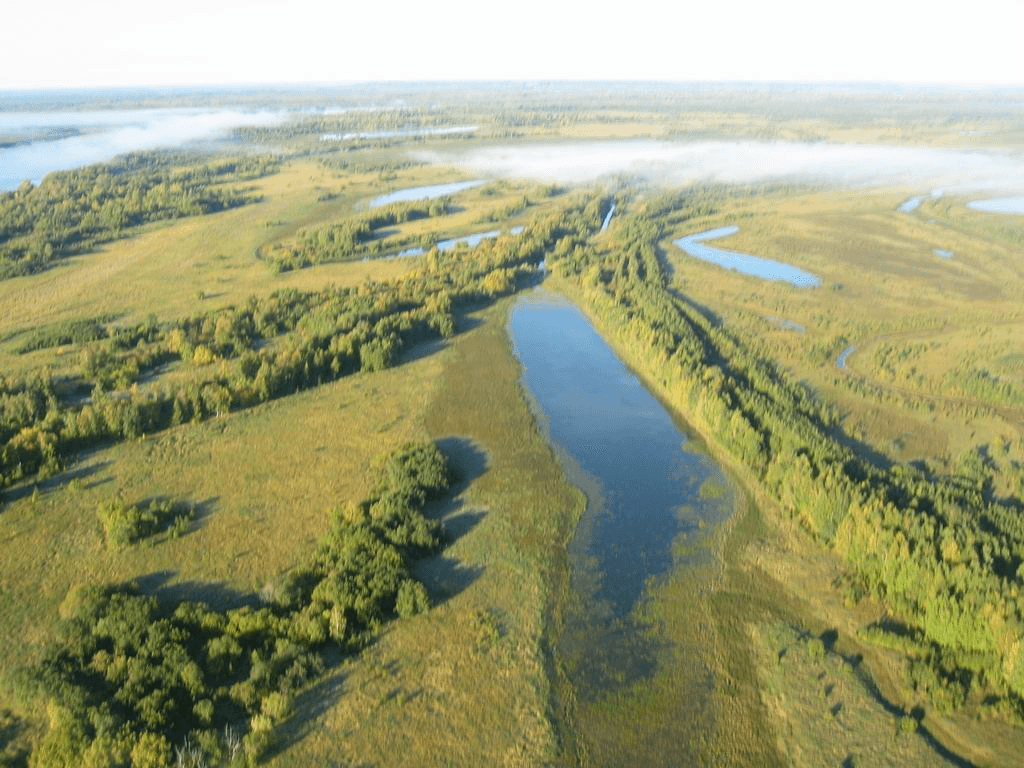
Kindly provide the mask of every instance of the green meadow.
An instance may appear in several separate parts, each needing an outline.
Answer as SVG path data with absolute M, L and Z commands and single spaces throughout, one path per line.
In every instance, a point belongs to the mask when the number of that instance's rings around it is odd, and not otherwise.
M 665 743 L 683 734 L 696 765 L 1014 765 L 1024 751 L 1020 595 L 1024 480 L 1024 218 L 969 209 L 970 196 L 891 183 L 852 186 L 814 181 L 674 182 L 625 169 L 594 180 L 552 180 L 527 171 L 484 172 L 471 158 L 498 148 L 572 152 L 578 141 L 825 141 L 958 149 L 1019 149 L 1023 117 L 1000 107 L 949 120 L 928 96 L 879 115 L 867 101 L 834 102 L 823 117 L 814 98 L 795 95 L 771 116 L 746 94 L 727 90 L 715 97 L 514 96 L 501 92 L 435 109 L 412 100 L 397 111 L 320 116 L 239 134 L 249 149 L 274 157 L 253 179 L 215 178 L 208 187 L 239 204 L 102 231 L 83 248 L 50 248 L 37 270 L 13 255 L 0 285 L 0 411 L 4 444 L 0 518 L 0 766 L 617 765 L 663 765 Z M 650 584 L 635 619 L 658 656 L 651 676 L 592 700 L 576 696 L 557 650 L 574 595 L 566 550 L 586 504 L 536 420 L 506 328 L 517 294 L 540 281 L 543 257 L 549 286 L 577 304 L 630 368 L 729 474 L 729 487 L 705 483 L 696 500 L 734 499 L 733 515 L 707 538 L 671 542 L 679 566 Z M 144 656 L 137 636 L 202 602 L 199 635 L 174 641 L 211 665 L 201 683 L 140 682 L 118 668 Z M 729 224 L 740 231 L 711 245 L 793 264 L 821 278 L 816 289 L 760 280 L 687 256 L 673 240 Z M 986 617 L 959 637 L 940 632 L 925 600 L 865 553 L 863 542 L 921 557 L 955 610 Z M 444 492 L 390 488 L 389 454 L 432 442 L 451 470 Z M 322 141 L 322 133 L 419 125 L 480 125 L 471 135 Z M 437 199 L 373 208 L 370 201 L 394 190 L 480 178 L 485 183 Z M 159 605 L 145 630 L 94 606 L 103 588 Z M 240 644 L 226 668 L 210 651 L 215 625 Z M 152 161 L 176 179 L 200 161 L 155 153 Z M 441 253 L 432 244 L 494 229 L 501 236 Z M 122 685 L 107 707 L 80 698 L 101 680 Z M 363 571 L 341 567 L 367 548 L 375 553 Z M 379 602 L 343 602 L 357 582 Z M 893 539 L 869 538 L 872 520 Z M 414 246 L 425 255 L 391 258 Z

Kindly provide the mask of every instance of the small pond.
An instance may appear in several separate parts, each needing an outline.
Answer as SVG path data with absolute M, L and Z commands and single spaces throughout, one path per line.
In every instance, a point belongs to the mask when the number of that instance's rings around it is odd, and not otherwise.
M 915 196 L 903 202 L 898 208 L 899 212 L 909 213 L 917 209 L 926 197 L 922 196 Z
M 444 252 L 464 244 L 471 248 L 477 246 L 484 240 L 497 238 L 502 234 L 502 230 L 492 230 L 439 241 L 435 244 L 438 250 Z M 392 258 L 402 258 L 423 255 L 428 249 L 421 247 L 414 247 L 402 251 Z M 513 235 L 522 234 L 524 226 L 517 226 L 509 229 L 508 234 Z
M 484 184 L 486 179 L 473 180 L 422 186 L 402 189 L 375 198 L 368 203 L 371 208 L 378 207 L 398 202 L 408 202 L 447 196 Z
M 704 241 L 729 236 L 738 232 L 739 228 L 735 226 L 727 226 L 684 237 L 674 241 L 674 244 L 690 256 L 714 263 L 722 267 L 767 280 L 787 282 L 799 287 L 815 287 L 820 285 L 820 278 L 797 267 L 773 260 L 742 253 L 715 248 L 704 244 Z
M 1007 197 L 973 201 L 967 204 L 969 208 L 979 211 L 997 213 L 1024 214 L 1024 197 Z

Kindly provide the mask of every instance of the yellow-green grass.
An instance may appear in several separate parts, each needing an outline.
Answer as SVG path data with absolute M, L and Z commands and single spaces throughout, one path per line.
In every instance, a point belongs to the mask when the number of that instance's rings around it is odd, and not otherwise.
M 748 624 L 757 660 L 761 693 L 787 765 L 813 767 L 827 765 L 843 765 L 845 760 L 857 766 L 885 768 L 889 766 L 934 766 L 942 762 L 918 731 L 916 722 L 895 720 L 876 699 L 860 677 L 855 666 L 836 653 L 827 651 L 820 638 L 799 633 L 784 622 Z
M 113 316 L 123 323 L 137 322 L 153 315 L 163 322 L 246 302 L 246 298 L 288 288 L 314 290 L 330 285 L 345 286 L 399 277 L 415 267 L 415 259 L 375 260 L 322 265 L 277 275 L 256 253 L 263 245 L 292 240 L 299 231 L 350 216 L 374 197 L 394 189 L 448 181 L 457 177 L 454 169 L 412 168 L 384 181 L 374 174 L 348 174 L 329 170 L 310 162 L 295 162 L 252 186 L 262 201 L 225 212 L 155 225 L 136 235 L 73 258 L 42 274 L 0 281 L 0 361 L 0 369 L 9 376 L 45 368 L 72 369 L 79 364 L 78 349 L 47 349 L 24 355 L 15 353 L 30 329 L 83 318 Z M 480 224 L 480 219 L 496 213 L 535 188 L 530 184 L 499 183 L 486 189 L 473 189 L 460 194 L 458 212 L 404 225 L 397 235 L 432 233 L 439 239 L 495 228 L 507 229 L 519 220 Z M 545 200 L 535 193 L 532 199 L 543 204 Z
M 82 585 L 138 579 L 145 589 L 227 605 L 253 599 L 284 572 L 303 561 L 329 524 L 329 507 L 364 495 L 371 457 L 410 438 L 443 437 L 470 484 L 447 512 L 459 537 L 449 552 L 422 566 L 421 573 L 442 605 L 430 615 L 386 633 L 365 658 L 342 667 L 342 679 L 365 680 L 323 710 L 322 692 L 334 689 L 333 676 L 302 698 L 283 741 L 282 764 L 318 764 L 333 749 L 376 761 L 383 744 L 408 737 L 410 742 L 394 753 L 394 761 L 535 764 L 556 754 L 556 738 L 547 716 L 548 692 L 542 641 L 552 581 L 562 573 L 559 557 L 582 500 L 566 483 L 520 394 L 500 309 L 449 349 L 412 350 L 407 362 L 382 374 L 362 374 L 253 409 L 111 447 L 79 458 L 64 475 L 34 492 L 31 486 L 14 490 L 0 520 L 0 609 L 2 618 L 0 667 L 6 670 L 31 662 L 55 634 L 62 607 Z M 379 179 L 352 180 L 349 198 L 339 196 L 337 175 L 300 163 L 258 183 L 264 201 L 246 208 L 160 226 L 36 276 L 0 284 L 7 300 L 0 322 L 4 335 L 46 324 L 114 312 L 128 322 L 153 314 L 169 320 L 285 287 L 314 288 L 401 276 L 415 261 L 328 265 L 278 276 L 255 258 L 256 247 L 288 230 L 346 214 L 383 190 Z M 196 528 L 184 536 L 112 552 L 104 543 L 95 508 L 117 493 L 132 502 L 168 496 L 200 505 Z M 409 668 L 402 679 L 412 692 L 420 685 L 418 670 L 438 678 L 437 696 L 399 708 L 409 727 L 397 730 L 373 719 L 356 727 L 362 739 L 341 739 L 346 717 L 367 715 L 362 699 L 373 691 L 378 653 L 390 648 L 392 636 L 401 640 L 387 669 Z M 7 371 L 76 364 L 78 351 L 58 349 L 14 356 L 15 336 L 6 343 Z M 506 184 L 497 195 L 474 194 L 455 219 L 461 228 L 524 191 Z M 388 183 L 399 188 L 446 180 L 416 170 Z M 316 735 L 323 720 L 311 715 L 310 707 L 331 721 L 327 740 Z M 315 201 L 325 188 L 336 194 L 327 203 Z M 446 727 L 433 728 L 439 707 Z
M 407 765 L 537 765 L 550 763 L 558 755 L 557 737 L 549 719 L 550 694 L 543 639 L 553 596 L 564 582 L 564 545 L 582 508 L 582 495 L 568 486 L 549 446 L 537 430 L 519 387 L 520 368 L 511 353 L 504 324 L 505 304 L 480 316 L 481 324 L 457 338 L 443 354 L 445 367 L 423 420 L 425 430 L 451 453 L 464 479 L 460 496 L 439 511 L 458 539 L 438 557 L 420 564 L 417 571 L 441 603 L 425 615 L 390 625 L 369 649 L 340 667 L 330 680 L 303 699 L 283 750 L 271 764 L 285 766 L 342 764 Z
M 948 337 L 943 365 L 939 351 L 922 371 L 935 380 L 968 353 L 1011 367 L 1016 347 L 1007 336 L 1021 321 L 1024 275 L 1019 246 L 1008 240 L 979 234 L 964 223 L 970 218 L 964 206 L 949 206 L 942 220 L 933 219 L 929 211 L 907 214 L 896 209 L 914 190 L 859 190 L 840 192 L 795 193 L 783 191 L 726 199 L 716 214 L 680 224 L 661 245 L 679 290 L 714 312 L 761 351 L 824 394 L 849 414 L 848 428 L 882 454 L 897 460 L 927 459 L 945 464 L 972 446 L 994 440 L 1014 430 L 1017 420 L 1011 407 L 999 409 L 991 429 L 962 431 L 958 426 L 975 419 L 978 403 L 952 392 L 937 392 L 928 386 L 904 386 L 918 374 L 908 363 L 895 381 L 880 379 L 862 364 L 880 338 Z M 733 223 L 740 225 L 739 233 L 711 244 L 793 264 L 820 276 L 823 285 L 810 290 L 736 274 L 685 255 L 670 239 L 701 230 Z M 835 358 L 846 346 L 857 346 L 848 375 L 836 370 Z M 945 260 L 934 253 L 935 248 L 953 251 L 954 257 Z M 782 320 L 802 325 L 803 333 L 783 326 Z M 856 385 L 863 380 L 873 385 L 866 390 Z M 978 341 L 992 334 L 992 344 Z M 1001 340 L 993 338 L 1005 327 Z
M 705 615 L 712 646 L 706 661 L 723 683 L 711 704 L 725 714 L 714 719 L 725 724 L 723 733 L 711 730 L 705 743 L 696 742 L 713 763 L 748 763 L 751 753 L 770 761 L 770 753 L 759 739 L 782 728 L 777 746 L 786 762 L 803 741 L 823 743 L 836 737 L 823 703 L 820 719 L 803 720 L 804 732 L 797 737 L 786 736 L 787 723 L 772 713 L 771 688 L 762 688 L 774 673 L 770 656 L 758 649 L 759 637 L 777 625 L 791 626 L 820 637 L 827 632 L 833 639 L 835 652 L 847 657 L 861 657 L 864 676 L 854 694 L 863 723 L 871 723 L 874 739 L 889 739 L 904 713 L 923 703 L 905 680 L 904 660 L 897 654 L 858 640 L 858 631 L 887 616 L 885 607 L 870 600 L 847 601 L 844 586 L 849 580 L 845 565 L 810 539 L 795 523 L 782 518 L 773 499 L 764 494 L 750 474 L 711 444 L 708 449 L 723 465 L 735 473 L 751 496 L 751 506 L 735 516 L 717 547 L 725 565 L 721 583 L 706 593 L 709 606 L 694 605 L 693 592 L 660 602 L 655 596 L 656 616 L 688 616 L 677 627 L 693 626 L 693 616 Z M 1003 720 L 982 721 L 963 716 L 948 718 L 928 711 L 923 724 L 943 746 L 982 764 L 1011 765 L 1005 756 L 1024 751 L 1024 730 Z M 626 362 L 643 374 L 645 361 L 594 314 L 590 318 Z M 968 423 L 951 421 L 940 428 L 970 430 L 972 435 L 946 434 L 951 442 L 994 434 L 999 425 L 975 421 Z M 807 696 L 806 683 L 816 676 L 804 669 L 789 676 L 798 678 L 785 696 Z M 656 377 L 644 376 L 646 385 L 672 407 L 680 407 Z M 860 733 L 844 742 L 847 753 L 866 755 Z M 552 280 L 559 289 L 577 297 L 586 312 L 586 301 L 557 274 Z M 912 753 L 928 755 L 920 764 L 937 765 L 940 752 L 914 747 Z M 843 660 L 825 655 L 834 666 Z M 678 411 L 685 421 L 685 408 Z M 745 723 L 749 731 L 736 727 Z
M 422 418 L 442 364 L 440 356 L 428 356 L 377 374 L 361 374 L 243 412 L 180 427 L 83 456 L 54 483 L 33 492 L 32 486 L 18 490 L 0 513 L 0 606 L 0 666 L 6 669 L 31 660 L 39 642 L 52 638 L 60 604 L 75 586 L 144 578 L 144 585 L 163 585 L 176 597 L 194 596 L 223 606 L 254 595 L 288 569 L 302 562 L 329 526 L 332 506 L 364 496 L 372 456 L 407 440 L 422 437 Z M 97 505 L 119 493 L 129 502 L 166 497 L 199 503 L 199 513 L 194 530 L 179 538 L 113 552 L 105 546 L 96 513 Z
M 334 175 L 308 162 L 286 166 L 280 173 L 257 182 L 255 191 L 263 197 L 262 202 L 207 216 L 196 217 L 154 226 L 129 239 L 114 242 L 40 274 L 0 281 L 0 337 L 8 340 L 0 346 L 0 365 L 6 374 L 47 365 L 55 351 L 46 349 L 32 355 L 14 354 L 21 341 L 16 333 L 53 323 L 112 314 L 127 323 L 140 321 L 153 314 L 161 320 L 171 320 L 246 301 L 250 295 L 265 295 L 282 288 L 315 289 L 329 284 L 354 285 L 368 279 L 386 279 L 401 275 L 412 267 L 411 262 L 361 262 L 323 266 L 313 270 L 276 275 L 254 255 L 258 246 L 279 235 L 278 229 L 309 225 L 350 213 L 353 200 L 316 201 L 316 186 Z M 359 177 L 358 199 L 370 193 L 375 182 Z M 287 222 L 279 226 L 267 226 L 275 222 Z

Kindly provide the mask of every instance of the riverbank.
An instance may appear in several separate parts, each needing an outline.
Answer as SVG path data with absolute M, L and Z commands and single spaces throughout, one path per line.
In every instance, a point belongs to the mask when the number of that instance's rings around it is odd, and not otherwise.
M 923 730 L 906 722 L 894 656 L 857 641 L 856 633 L 880 607 L 867 600 L 853 606 L 844 599 L 845 568 L 781 515 L 747 470 L 712 441 L 704 439 L 709 453 L 737 480 L 744 502 L 715 544 L 722 569 L 721 579 L 701 600 L 693 601 L 686 591 L 662 593 L 666 615 L 705 617 L 709 631 L 705 637 L 714 685 L 709 722 L 728 724 L 724 729 L 709 729 L 701 751 L 712 764 L 749 764 L 751 754 L 763 754 L 762 764 L 819 765 L 823 760 L 855 758 L 858 765 L 891 765 L 892 755 L 901 755 L 901 765 L 941 765 L 951 756 Z M 556 275 L 547 285 L 573 299 L 616 352 L 660 399 L 685 421 L 686 409 L 674 401 L 666 379 L 599 315 L 591 301 L 577 285 Z M 843 702 L 832 698 L 836 683 L 822 684 L 822 673 L 844 680 Z M 873 742 L 886 745 L 880 753 L 869 748 Z M 699 435 L 699 424 L 685 422 Z M 780 674 L 782 662 L 792 667 Z
M 458 333 L 445 348 L 424 358 L 438 367 L 426 406 L 408 413 L 422 434 L 438 441 L 460 474 L 454 501 L 434 510 L 452 536 L 450 546 L 416 568 L 436 604 L 428 613 L 388 625 L 375 643 L 302 698 L 304 707 L 284 748 L 270 764 L 281 767 L 339 764 L 394 766 L 552 765 L 560 759 L 562 746 L 552 718 L 547 629 L 555 598 L 566 586 L 565 547 L 584 505 L 582 494 L 567 483 L 556 457 L 539 431 L 519 387 L 520 367 L 512 354 L 505 326 L 509 300 L 460 319 Z

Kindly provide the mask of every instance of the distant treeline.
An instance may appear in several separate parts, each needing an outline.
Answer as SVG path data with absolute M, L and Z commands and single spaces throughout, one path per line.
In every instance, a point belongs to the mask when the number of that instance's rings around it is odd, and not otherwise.
M 277 167 L 276 161 L 268 157 L 249 157 L 220 160 L 181 167 L 172 164 L 172 157 L 142 153 L 127 155 L 112 162 L 48 174 L 37 187 L 26 181 L 14 192 L 0 193 L 0 279 L 42 271 L 61 259 L 123 236 L 127 231 L 146 223 L 209 213 L 245 204 L 253 200 L 252 194 L 239 189 L 216 186 L 226 182 L 239 182 L 261 177 Z
M 408 444 L 378 460 L 375 489 L 366 501 L 346 504 L 332 511 L 332 528 L 306 562 L 277 583 L 272 597 L 259 606 L 220 611 L 199 602 L 171 602 L 144 595 L 133 584 L 82 588 L 71 598 L 70 616 L 62 625 L 61 636 L 34 667 L 17 672 L 12 680 L 21 698 L 45 698 L 50 726 L 29 759 L 33 768 L 216 766 L 254 766 L 273 738 L 273 729 L 290 714 L 295 693 L 325 669 L 325 653 L 354 652 L 388 619 L 414 615 L 430 608 L 427 591 L 409 570 L 414 561 L 437 550 L 442 541 L 440 525 L 422 514 L 426 501 L 445 495 L 452 479 L 446 458 L 433 443 Z
M 534 279 L 537 265 L 552 251 L 579 247 L 600 225 L 600 217 L 581 203 L 533 221 L 519 236 L 489 239 L 467 253 L 428 253 L 414 273 L 400 280 L 310 292 L 286 290 L 261 298 L 252 297 L 246 304 L 160 325 L 155 318 L 133 326 L 105 328 L 106 337 L 82 346 L 79 384 L 85 391 L 69 397 L 68 383 L 45 376 L 15 380 L 0 378 L 0 489 L 32 476 L 46 477 L 58 472 L 73 453 L 100 443 L 134 438 L 175 425 L 202 420 L 307 389 L 358 371 L 375 371 L 391 366 L 403 346 L 454 334 L 456 310 L 514 292 Z M 156 381 L 140 384 L 140 379 L 171 363 L 189 367 L 192 375 L 172 385 Z
M 666 219 L 678 222 L 693 215 L 683 194 L 650 201 L 617 221 L 614 246 L 602 252 L 587 248 L 550 254 L 548 262 L 578 285 L 584 301 L 598 317 L 600 326 L 628 350 L 646 375 L 659 383 L 694 426 L 720 447 L 796 521 L 849 564 L 853 578 L 847 589 L 852 600 L 870 594 L 888 604 L 895 618 L 865 635 L 905 650 L 910 679 L 921 701 L 943 712 L 978 701 L 1019 719 L 1024 713 L 1024 619 L 1019 594 L 1024 576 L 1024 507 L 1019 500 L 993 498 L 991 468 L 976 450 L 965 454 L 955 475 L 938 477 L 911 466 L 877 467 L 843 444 L 836 412 L 670 288 L 657 251 Z

